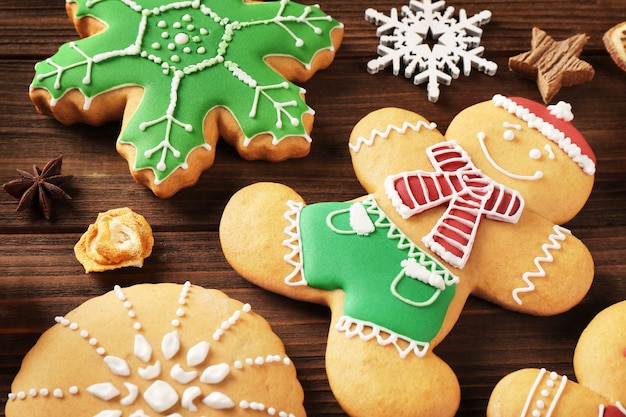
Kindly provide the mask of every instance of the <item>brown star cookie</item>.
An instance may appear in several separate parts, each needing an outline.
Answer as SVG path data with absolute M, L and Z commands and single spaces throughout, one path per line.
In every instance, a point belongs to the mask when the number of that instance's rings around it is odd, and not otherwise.
M 584 34 L 578 34 L 561 41 L 556 41 L 544 31 L 535 27 L 532 32 L 531 50 L 510 58 L 508 63 L 511 70 L 536 81 L 543 99 L 546 104 L 556 95 L 562 86 L 570 86 L 589 81 L 593 78 L 595 72 L 592 66 L 579 58 L 584 45 L 588 41 L 588 36 Z

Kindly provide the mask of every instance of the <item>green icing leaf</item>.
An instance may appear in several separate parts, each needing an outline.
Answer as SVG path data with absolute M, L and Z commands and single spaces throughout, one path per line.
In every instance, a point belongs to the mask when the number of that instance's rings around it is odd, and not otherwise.
M 86 97 L 86 108 L 95 96 L 119 87 L 135 84 L 144 88 L 144 98 L 119 138 L 119 142 L 132 144 L 136 149 L 135 169 L 149 168 L 154 171 L 156 183 L 162 182 L 176 169 L 186 167 L 187 159 L 192 150 L 201 146 L 211 150 L 203 136 L 203 119 L 209 111 L 219 106 L 227 107 L 241 127 L 248 142 L 260 134 L 271 134 L 276 144 L 288 136 L 302 136 L 309 141 L 302 117 L 312 111 L 302 98 L 303 90 L 284 78 L 264 62 L 265 58 L 272 55 L 291 57 L 307 67 L 319 51 L 333 47 L 329 32 L 342 25 L 323 13 L 317 6 L 306 6 L 286 0 L 258 3 L 245 3 L 240 0 L 198 0 L 167 2 L 152 0 L 69 0 L 77 5 L 76 17 L 97 18 L 106 28 L 103 32 L 91 37 L 63 45 L 57 54 L 38 64 L 32 86 L 47 89 L 53 98 L 52 105 L 71 89 L 79 89 Z

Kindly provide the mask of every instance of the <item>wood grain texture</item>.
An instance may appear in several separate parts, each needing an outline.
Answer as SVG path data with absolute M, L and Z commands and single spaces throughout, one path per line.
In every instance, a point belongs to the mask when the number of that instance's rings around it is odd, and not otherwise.
M 64 12 L 64 0 L 31 0 L 24 2 L 0 0 L 0 147 L 0 184 L 15 178 L 15 168 L 28 169 L 34 163 L 42 165 L 60 154 L 64 156 L 63 173 L 75 175 L 67 190 L 74 200 L 56 204 L 54 220 L 48 221 L 34 211 L 15 212 L 17 201 L 4 192 L 0 193 L 0 417 L 20 361 L 57 314 L 64 314 L 87 299 L 110 290 L 114 284 L 129 285 L 140 282 L 185 282 L 221 289 L 234 298 L 249 303 L 270 322 L 294 361 L 305 392 L 305 406 L 311 416 L 345 416 L 330 392 L 324 369 L 325 344 L 330 314 L 325 308 L 289 300 L 254 287 L 236 274 L 221 254 L 217 229 L 223 207 L 235 190 L 257 181 L 278 181 L 295 188 L 308 202 L 349 200 L 364 194 L 353 173 L 346 143 L 353 125 L 368 112 L 389 105 L 413 110 L 436 122 L 443 133 L 459 110 L 499 93 L 542 101 L 535 83 L 508 71 L 507 58 L 529 50 L 532 26 L 544 29 L 557 41 L 581 32 L 590 36 L 581 56 L 597 71 L 592 82 L 562 89 L 555 99 L 573 103 L 576 125 L 594 149 L 598 159 L 596 182 L 587 206 L 567 226 L 588 245 L 596 263 L 596 277 L 590 292 L 580 305 L 560 316 L 537 318 L 508 312 L 481 300 L 470 297 L 460 321 L 436 351 L 457 372 L 463 391 L 459 417 L 484 416 L 490 390 L 502 376 L 518 368 L 544 366 L 573 378 L 572 353 L 580 332 L 598 311 L 626 297 L 626 74 L 613 63 L 602 45 L 602 34 L 617 23 L 626 20 L 626 4 L 621 0 L 567 0 L 555 2 L 449 0 L 447 5 L 466 9 L 470 16 L 486 8 L 493 12 L 492 22 L 484 26 L 484 56 L 500 65 L 493 78 L 475 71 L 442 88 L 439 103 L 428 103 L 425 89 L 387 71 L 369 76 L 365 63 L 376 55 L 375 26 L 364 21 L 364 10 L 370 6 L 384 13 L 405 3 L 395 0 L 320 0 L 321 8 L 346 25 L 345 39 L 333 65 L 303 85 L 307 90 L 307 101 L 316 111 L 312 153 L 306 158 L 277 164 L 242 161 L 229 146 L 219 144 L 215 165 L 203 175 L 198 184 L 166 200 L 158 200 L 149 190 L 134 183 L 123 160 L 114 149 L 119 126 L 116 122 L 97 128 L 82 125 L 67 127 L 36 113 L 27 95 L 35 63 L 53 54 L 61 44 L 77 37 Z M 142 270 L 131 268 L 87 276 L 73 254 L 72 247 L 101 210 L 129 206 L 149 220 L 155 235 L 155 249 Z

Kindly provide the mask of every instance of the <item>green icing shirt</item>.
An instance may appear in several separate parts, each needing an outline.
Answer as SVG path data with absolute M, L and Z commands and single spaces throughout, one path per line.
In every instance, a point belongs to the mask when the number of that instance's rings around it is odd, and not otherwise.
M 458 283 L 458 278 L 433 258 L 421 250 L 392 223 L 378 206 L 372 195 L 363 201 L 355 203 L 335 202 L 312 204 L 303 207 L 299 217 L 302 258 L 302 275 L 307 284 L 314 288 L 329 290 L 342 289 L 345 293 L 344 313 L 350 319 L 375 327 L 387 334 L 393 334 L 426 347 L 439 331 L 455 291 L 454 284 Z

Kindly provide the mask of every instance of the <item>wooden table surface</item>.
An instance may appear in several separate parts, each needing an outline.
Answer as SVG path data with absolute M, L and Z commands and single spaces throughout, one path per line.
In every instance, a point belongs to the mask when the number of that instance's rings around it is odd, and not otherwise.
M 115 122 L 99 128 L 80 125 L 66 128 L 51 118 L 37 114 L 27 95 L 35 63 L 53 54 L 61 44 L 77 37 L 65 14 L 63 0 L 29 0 L 25 2 L 0 0 L 0 184 L 16 177 L 15 169 L 28 169 L 63 154 L 63 172 L 75 176 L 67 189 L 74 200 L 55 204 L 54 218 L 49 222 L 34 210 L 15 212 L 17 200 L 0 191 L 0 415 L 21 360 L 43 331 L 54 324 L 54 316 L 66 313 L 90 297 L 101 295 L 117 284 L 125 286 L 140 282 L 189 282 L 222 290 L 232 297 L 249 303 L 271 323 L 296 365 L 305 393 L 305 406 L 311 416 L 344 415 L 330 391 L 324 369 L 324 352 L 329 319 L 328 309 L 283 298 L 247 283 L 230 268 L 221 253 L 217 230 L 224 205 L 235 191 L 256 181 L 283 182 L 301 193 L 308 202 L 349 200 L 364 194 L 353 173 L 346 143 L 353 125 L 370 111 L 390 105 L 413 110 L 436 122 L 443 133 L 454 115 L 467 106 L 489 99 L 496 93 L 541 100 L 535 83 L 507 70 L 508 58 L 529 49 L 532 25 L 540 26 L 558 41 L 582 32 L 590 36 L 581 57 L 595 67 L 595 77 L 590 83 L 563 88 L 555 99 L 571 102 L 576 116 L 574 122 L 594 149 L 598 160 L 595 186 L 586 207 L 566 226 L 586 243 L 594 258 L 596 269 L 594 285 L 582 303 L 567 313 L 552 317 L 533 317 L 509 312 L 478 299 L 470 298 L 456 327 L 436 351 L 456 371 L 462 387 L 462 400 L 458 416 L 483 416 L 491 389 L 502 376 L 521 367 L 545 367 L 573 378 L 572 353 L 581 330 L 598 311 L 626 297 L 626 75 L 611 61 L 600 39 L 608 28 L 626 19 L 626 3 L 622 0 L 563 0 L 556 2 L 450 0 L 447 4 L 473 15 L 486 8 L 493 12 L 492 21 L 483 27 L 484 56 L 498 64 L 499 70 L 493 78 L 475 70 L 443 87 L 438 104 L 427 102 L 425 88 L 385 70 L 376 75 L 367 74 L 366 62 L 377 55 L 376 27 L 364 20 L 364 10 L 370 6 L 388 15 L 390 9 L 405 4 L 398 0 L 320 0 L 322 9 L 345 24 L 345 39 L 332 66 L 303 85 L 307 90 L 307 101 L 316 111 L 312 151 L 308 157 L 277 164 L 242 161 L 228 145 L 219 145 L 215 165 L 204 174 L 197 185 L 163 201 L 132 180 L 125 161 L 114 151 L 119 125 Z M 100 274 L 86 274 L 73 255 L 73 246 L 100 211 L 128 206 L 146 217 L 154 229 L 155 247 L 143 269 L 128 268 Z

